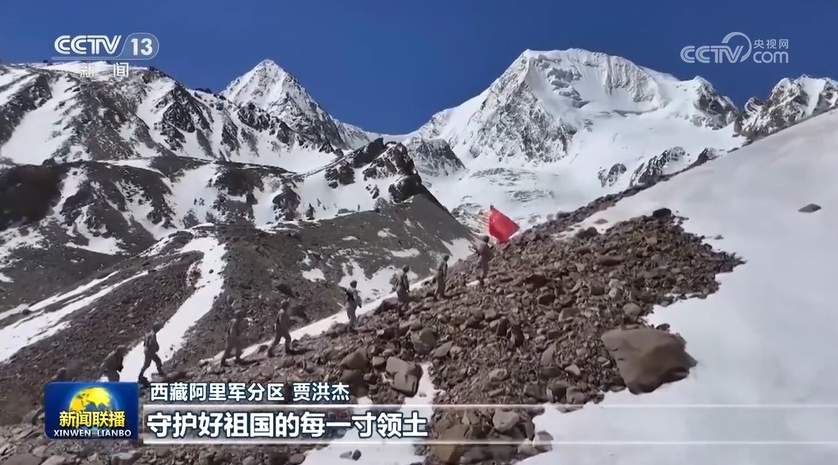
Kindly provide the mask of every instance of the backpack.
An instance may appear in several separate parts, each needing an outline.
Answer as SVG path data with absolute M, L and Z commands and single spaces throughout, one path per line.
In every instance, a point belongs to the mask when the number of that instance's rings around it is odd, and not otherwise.
M 144 340 L 144 347 L 148 350 L 153 352 L 159 350 L 158 344 L 156 340 L 156 333 L 148 333 Z
M 353 292 L 349 289 L 345 288 L 343 288 L 343 292 L 344 291 L 346 295 L 346 299 L 348 303 L 355 303 L 355 300 Z

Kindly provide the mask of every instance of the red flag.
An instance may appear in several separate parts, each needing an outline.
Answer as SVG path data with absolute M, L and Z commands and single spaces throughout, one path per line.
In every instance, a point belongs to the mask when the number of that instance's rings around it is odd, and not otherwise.
M 489 234 L 495 238 L 500 243 L 506 243 L 513 234 L 519 230 L 519 226 L 515 222 L 493 207 L 490 207 L 488 225 Z

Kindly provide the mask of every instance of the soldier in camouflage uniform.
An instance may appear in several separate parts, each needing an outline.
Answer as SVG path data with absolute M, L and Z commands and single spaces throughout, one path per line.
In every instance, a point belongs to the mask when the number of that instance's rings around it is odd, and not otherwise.
M 152 362 L 154 362 L 158 373 L 163 377 L 165 377 L 165 373 L 162 367 L 162 362 L 158 354 L 159 346 L 157 339 L 157 333 L 161 330 L 163 325 L 157 321 L 153 326 L 151 331 L 146 334 L 144 341 L 144 361 L 138 378 L 143 381 L 145 371 L 149 368 Z
M 124 358 L 128 351 L 125 346 L 121 345 L 107 355 L 101 366 L 101 375 L 106 377 L 109 382 L 117 382 L 121 379 L 119 373 L 123 368 Z
M 478 267 L 480 273 L 478 277 L 479 283 L 481 286 L 485 286 L 485 278 L 487 277 L 489 269 L 489 261 L 491 260 L 493 253 L 492 247 L 489 242 L 489 237 L 484 235 L 480 243 L 475 246 L 473 244 L 472 249 L 476 254 L 478 258 Z
M 344 305 L 344 309 L 347 315 L 349 323 L 348 328 L 350 330 L 355 330 L 357 321 L 356 314 L 356 309 L 361 305 L 361 300 L 357 288 L 357 281 L 354 280 L 350 282 L 350 288 L 343 288 L 346 298 Z
M 234 316 L 228 327 L 226 335 L 226 343 L 224 352 L 221 359 L 221 366 L 227 366 L 226 360 L 232 355 L 236 363 L 242 363 L 241 355 L 243 350 L 243 334 L 246 326 L 245 313 L 242 309 L 238 308 L 237 301 L 230 299 L 230 305 L 234 310 Z
M 395 290 L 399 301 L 402 305 L 406 305 L 409 301 L 409 294 L 410 288 L 408 272 L 409 272 L 409 266 L 405 265 L 400 272 L 396 274 L 395 279 Z
M 435 294 L 437 298 L 445 298 L 446 282 L 447 278 L 448 266 L 449 255 L 443 255 L 443 256 L 438 265 L 435 276 L 436 286 L 436 290 Z
M 288 300 L 284 299 L 280 304 L 280 306 L 276 316 L 275 325 L 275 336 L 268 350 L 268 356 L 273 357 L 275 348 L 279 343 L 281 339 L 285 338 L 285 350 L 286 354 L 293 354 L 292 341 L 290 333 L 290 324 L 289 307 L 290 305 Z

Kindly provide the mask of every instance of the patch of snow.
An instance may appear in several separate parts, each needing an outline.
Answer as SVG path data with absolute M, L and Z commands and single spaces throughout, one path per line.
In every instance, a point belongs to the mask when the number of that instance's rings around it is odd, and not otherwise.
M 410 249 L 398 250 L 394 250 L 388 251 L 395 257 L 402 258 L 415 257 L 420 255 L 420 251 L 414 247 Z
M 318 268 L 307 270 L 303 270 L 302 275 L 304 278 L 314 282 L 319 281 L 323 281 L 326 279 L 324 274 L 322 270 Z
M 58 150 L 61 146 L 71 135 L 72 131 L 64 130 L 62 124 L 63 118 L 68 116 L 68 111 L 76 111 L 63 109 L 68 101 L 73 99 L 76 95 L 68 91 L 76 84 L 68 78 L 62 76 L 55 82 L 50 84 L 52 97 L 41 106 L 25 114 L 20 122 L 12 131 L 11 136 L 0 148 L 0 158 L 8 158 L 17 164 L 40 164 Z M 37 146 L 37 150 L 33 150 L 33 146 Z
M 2 312 L 0 312 L 0 321 L 8 317 L 21 313 L 26 310 L 29 309 L 29 305 L 25 304 L 21 304 L 13 308 Z
M 377 236 L 381 238 L 386 238 L 390 237 L 393 238 L 397 237 L 396 235 L 391 232 L 389 228 L 383 228 L 377 232 Z
M 758 141 L 719 160 L 701 166 L 626 199 L 586 220 L 585 227 L 604 217 L 609 225 L 666 206 L 685 218 L 684 229 L 695 234 L 713 236 L 721 233 L 725 239 L 713 245 L 739 255 L 747 262 L 728 274 L 719 275 L 720 289 L 705 299 L 682 300 L 666 308 L 657 307 L 648 320 L 654 324 L 665 322 L 686 339 L 688 352 L 699 362 L 686 379 L 638 397 L 625 392 L 607 395 L 601 406 L 588 406 L 568 415 L 550 411 L 536 423 L 561 441 L 594 441 L 590 446 L 555 447 L 553 451 L 521 462 L 527 465 L 563 463 L 661 465 L 688 461 L 696 463 L 750 463 L 764 465 L 838 463 L 838 407 L 834 404 L 838 385 L 838 358 L 832 356 L 838 317 L 835 306 L 835 265 L 838 261 L 835 233 L 838 228 L 838 183 L 834 182 L 838 164 L 833 148 L 838 145 L 838 112 L 832 111 Z M 648 441 L 665 443 L 632 448 L 607 441 Z M 824 209 L 807 215 L 796 210 L 813 201 Z M 622 404 L 635 407 L 624 411 L 609 406 Z
M 172 357 L 183 345 L 187 331 L 207 313 L 210 311 L 216 298 L 222 293 L 224 281 L 222 272 L 226 264 L 224 257 L 227 249 L 213 237 L 200 237 L 192 240 L 183 247 L 182 253 L 198 251 L 203 253 L 203 257 L 191 267 L 187 275 L 187 280 L 192 274 L 192 270 L 196 269 L 201 273 L 198 281 L 194 284 L 195 290 L 181 305 L 158 333 L 158 342 L 160 347 L 159 356 L 164 362 Z M 123 374 L 126 379 L 131 379 L 138 374 L 143 362 L 143 342 L 141 341 L 132 348 L 125 358 Z M 152 366 L 146 375 L 147 377 L 156 372 L 156 367 Z
M 358 290 L 361 297 L 362 301 L 368 301 L 379 297 L 390 292 L 392 288 L 390 280 L 397 270 L 395 266 L 388 266 L 377 270 L 368 277 L 366 272 L 355 260 L 349 262 L 348 266 L 344 264 L 344 277 L 339 281 L 339 285 L 343 287 L 348 287 L 350 282 L 354 280 L 358 282 Z
M 53 335 L 65 328 L 70 324 L 63 319 L 78 310 L 96 302 L 98 299 L 125 284 L 148 274 L 147 270 L 121 281 L 106 287 L 91 295 L 77 300 L 57 310 L 33 314 L 10 325 L 0 329 L 0 362 L 7 360 L 21 349 Z
M 32 305 L 30 309 L 33 311 L 39 311 L 53 304 L 64 301 L 81 294 L 103 282 L 107 281 L 119 272 L 113 272 L 102 278 L 96 278 L 72 290 L 65 293 L 49 297 Z

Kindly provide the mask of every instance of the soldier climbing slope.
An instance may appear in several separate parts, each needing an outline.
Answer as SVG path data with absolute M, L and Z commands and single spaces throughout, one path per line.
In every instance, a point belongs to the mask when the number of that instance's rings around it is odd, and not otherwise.
M 350 282 L 350 288 L 343 288 L 344 293 L 346 294 L 346 298 L 344 306 L 344 309 L 347 315 L 349 323 L 348 328 L 350 330 L 355 330 L 357 320 L 356 317 L 356 310 L 360 304 L 361 300 L 357 288 L 357 281 L 354 280 Z
M 409 285 L 409 278 L 408 274 L 409 270 L 409 266 L 405 265 L 400 272 L 397 273 L 395 277 L 395 284 L 394 289 L 397 295 L 397 298 L 403 310 L 406 309 L 409 302 L 409 294 L 410 290 Z
M 138 377 L 140 381 L 144 380 L 144 374 L 147 368 L 154 362 L 158 373 L 163 377 L 166 377 L 162 367 L 162 362 L 158 354 L 159 346 L 157 339 L 157 333 L 161 330 L 163 325 L 157 321 L 153 326 L 151 331 L 146 334 L 144 341 L 144 359 L 142 367 Z
M 293 354 L 292 341 L 290 333 L 290 323 L 289 309 L 290 305 L 288 299 L 283 299 L 280 305 L 276 315 L 274 330 L 275 328 L 275 336 L 268 350 L 268 356 L 273 357 L 275 348 L 279 343 L 281 339 L 285 338 L 285 350 L 286 354 Z
M 448 266 L 449 255 L 445 254 L 441 259 L 438 265 L 435 276 L 436 288 L 435 296 L 438 298 L 445 298 L 446 282 L 447 278 Z
M 493 255 L 493 249 L 489 242 L 489 236 L 483 235 L 481 241 L 476 246 L 472 244 L 471 248 L 476 254 L 478 258 L 478 262 L 479 274 L 478 279 L 481 286 L 485 286 L 485 278 L 487 277 L 489 269 L 489 262 Z
M 309 203 L 305 213 L 307 221 L 308 220 L 313 220 L 315 211 L 313 206 Z
M 120 345 L 107 355 L 101 366 L 101 375 L 106 377 L 109 382 L 118 382 L 120 378 L 119 372 L 122 371 L 124 359 L 127 353 L 127 347 Z
M 243 335 L 246 323 L 245 318 L 245 313 L 240 309 L 236 309 L 233 318 L 227 330 L 225 349 L 221 359 L 221 366 L 227 366 L 226 361 L 231 355 L 235 357 L 234 361 L 237 363 L 242 363 L 241 355 L 243 350 Z M 232 307 L 236 308 L 235 301 L 233 301 Z

